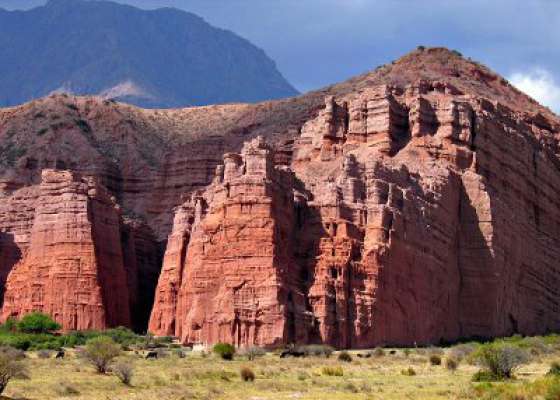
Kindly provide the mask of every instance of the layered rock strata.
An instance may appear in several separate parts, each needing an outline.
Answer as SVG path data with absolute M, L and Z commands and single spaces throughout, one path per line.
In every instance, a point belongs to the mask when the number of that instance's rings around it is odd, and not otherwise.
M 119 212 L 110 195 L 92 179 L 82 178 L 65 171 L 44 170 L 29 241 L 30 245 L 24 257 L 13 267 L 6 281 L 2 314 L 4 320 L 9 317 L 17 318 L 32 311 L 41 311 L 50 314 L 67 330 L 102 329 L 109 326 L 130 325 L 130 315 L 125 271 L 120 243 Z
M 339 100 L 329 96 L 318 117 L 306 123 L 293 146 L 292 168 L 272 165 L 271 150 L 260 139 L 247 144 L 241 154 L 227 154 L 212 185 L 178 209 L 149 327 L 155 334 L 174 334 L 187 343 L 231 342 L 237 345 L 275 345 L 296 342 L 326 343 L 342 348 L 369 347 L 381 344 L 405 345 L 449 341 L 464 337 L 505 335 L 515 333 L 533 334 L 559 328 L 557 291 L 560 275 L 554 265 L 557 255 L 556 223 L 559 219 L 555 148 L 535 138 L 537 127 L 503 105 L 465 95 L 451 85 L 421 82 L 407 87 L 383 86 Z M 518 242 L 522 236 L 528 245 Z
M 3 319 L 39 309 L 50 313 L 68 330 L 126 325 L 143 332 L 148 326 L 157 335 L 177 335 L 183 342 L 209 344 L 224 340 L 238 345 L 276 346 L 291 343 L 326 343 L 343 348 L 436 343 L 466 337 L 542 333 L 559 329 L 559 255 L 560 119 L 487 69 L 444 49 L 419 50 L 362 77 L 293 99 L 261 104 L 148 111 L 91 98 L 57 96 L 0 112 L 0 282 Z

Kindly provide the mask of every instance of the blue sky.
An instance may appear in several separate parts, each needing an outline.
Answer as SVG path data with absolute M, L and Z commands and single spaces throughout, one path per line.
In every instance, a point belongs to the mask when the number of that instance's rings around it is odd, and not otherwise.
M 289 81 L 301 91 L 305 91 L 341 81 L 397 58 L 419 45 L 449 47 L 485 64 L 508 78 L 519 87 L 560 113 L 560 0 L 322 0 L 118 0 L 122 2 L 145 8 L 169 6 L 185 9 L 200 15 L 213 25 L 231 30 L 245 37 L 266 51 L 277 63 L 279 68 Z M 11 8 L 42 4 L 45 0 L 0 0 L 0 7 Z

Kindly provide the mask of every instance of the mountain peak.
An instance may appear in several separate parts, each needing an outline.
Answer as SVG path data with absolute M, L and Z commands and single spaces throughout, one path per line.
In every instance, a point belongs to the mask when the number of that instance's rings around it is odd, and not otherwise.
M 44 96 L 63 87 L 78 95 L 97 95 L 122 91 L 124 82 L 132 82 L 150 96 L 126 96 L 126 101 L 146 107 L 164 108 L 236 102 L 254 102 L 292 96 L 298 93 L 278 71 L 274 62 L 260 49 L 232 32 L 216 28 L 190 13 L 176 9 L 171 13 L 158 10 L 141 10 L 134 7 L 108 1 L 66 0 L 49 0 L 44 7 L 4 15 L 0 30 L 0 35 L 8 45 L 0 46 L 0 58 L 11 61 L 0 65 L 0 107 L 19 104 L 35 98 Z

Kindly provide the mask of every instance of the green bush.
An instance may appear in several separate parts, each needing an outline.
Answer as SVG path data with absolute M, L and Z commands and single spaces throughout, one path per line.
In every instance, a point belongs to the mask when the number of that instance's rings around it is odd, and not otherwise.
M 242 367 L 240 371 L 240 375 L 242 380 L 246 382 L 253 382 L 255 379 L 255 373 L 248 367 Z
M 5 323 L 0 326 L 0 331 L 5 332 L 12 332 L 16 331 L 17 327 L 17 320 L 12 317 L 9 317 L 6 321 Z
M 109 365 L 113 360 L 121 354 L 121 346 L 113 341 L 110 337 L 104 336 L 101 336 L 88 340 L 82 355 L 94 366 L 99 373 L 106 373 Z
M 235 354 L 236 350 L 234 346 L 230 344 L 224 343 L 217 343 L 213 348 L 213 352 L 220 356 L 222 359 L 227 360 L 232 360 Z
M 24 316 L 17 324 L 17 328 L 20 332 L 27 333 L 33 333 L 37 334 L 42 333 L 51 333 L 60 329 L 62 327 L 57 323 L 48 315 L 38 312 L 34 312 Z
M 339 353 L 338 358 L 339 361 L 348 362 L 352 362 L 352 357 L 347 351 L 343 351 Z
M 513 372 L 521 365 L 528 361 L 528 357 L 525 351 L 521 348 L 504 343 L 493 343 L 480 346 L 474 355 L 475 359 L 492 375 L 494 380 L 508 379 L 513 377 Z

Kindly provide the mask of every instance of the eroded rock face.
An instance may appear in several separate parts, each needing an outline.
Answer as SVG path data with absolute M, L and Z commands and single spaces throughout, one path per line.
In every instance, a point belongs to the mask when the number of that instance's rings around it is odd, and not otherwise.
M 362 78 L 294 99 L 255 105 L 236 105 L 150 112 L 90 99 L 55 98 L 0 112 L 0 165 L 14 164 L 0 175 L 0 286 L 4 291 L 1 318 L 38 309 L 51 313 L 68 329 L 127 325 L 141 331 L 148 327 L 156 335 L 177 335 L 183 342 L 210 344 L 221 341 L 242 345 L 273 346 L 290 343 L 327 343 L 341 348 L 434 343 L 465 337 L 539 333 L 560 329 L 559 305 L 560 209 L 559 119 L 481 66 L 440 48 L 411 54 Z M 46 133 L 39 128 L 44 120 L 50 124 Z
M 116 325 L 130 326 L 130 315 L 125 271 L 120 243 L 119 212 L 109 194 L 92 179 L 82 178 L 66 171 L 44 170 L 29 241 L 30 245 L 24 257 L 14 266 L 7 279 L 1 318 L 18 317 L 35 310 L 46 312 L 60 322 L 65 330 L 100 329 Z
M 291 262 L 292 236 L 294 213 L 292 189 L 293 177 L 289 171 L 274 168 L 272 161 L 272 150 L 259 138 L 246 144 L 241 154 L 225 154 L 223 167 L 218 168 L 214 181 L 207 190 L 179 209 L 175 221 L 175 227 L 170 238 L 150 324 L 150 331 L 171 333 L 190 343 L 227 341 L 240 345 L 251 343 L 262 344 L 283 343 L 285 339 L 296 340 L 295 302 L 303 304 L 303 297 L 299 291 L 291 290 L 295 282 L 296 266 Z
M 324 110 L 303 126 L 301 136 L 294 142 L 291 168 L 272 165 L 271 151 L 260 138 L 247 144 L 240 154 L 227 154 L 212 185 L 178 209 L 149 329 L 158 334 L 174 334 L 187 343 L 231 342 L 237 345 L 274 345 L 295 342 L 327 343 L 342 348 L 356 348 L 387 344 L 435 343 L 464 337 L 505 335 L 517 332 L 531 334 L 559 328 L 557 289 L 559 276 L 554 266 L 558 246 L 554 221 L 559 219 L 557 207 L 540 198 L 556 199 L 556 159 L 551 156 L 552 147 L 534 140 L 534 127 L 506 107 L 467 96 L 449 85 L 421 82 L 404 88 L 383 86 L 339 100 L 328 96 Z M 518 238 L 525 237 L 531 244 L 525 247 Z

